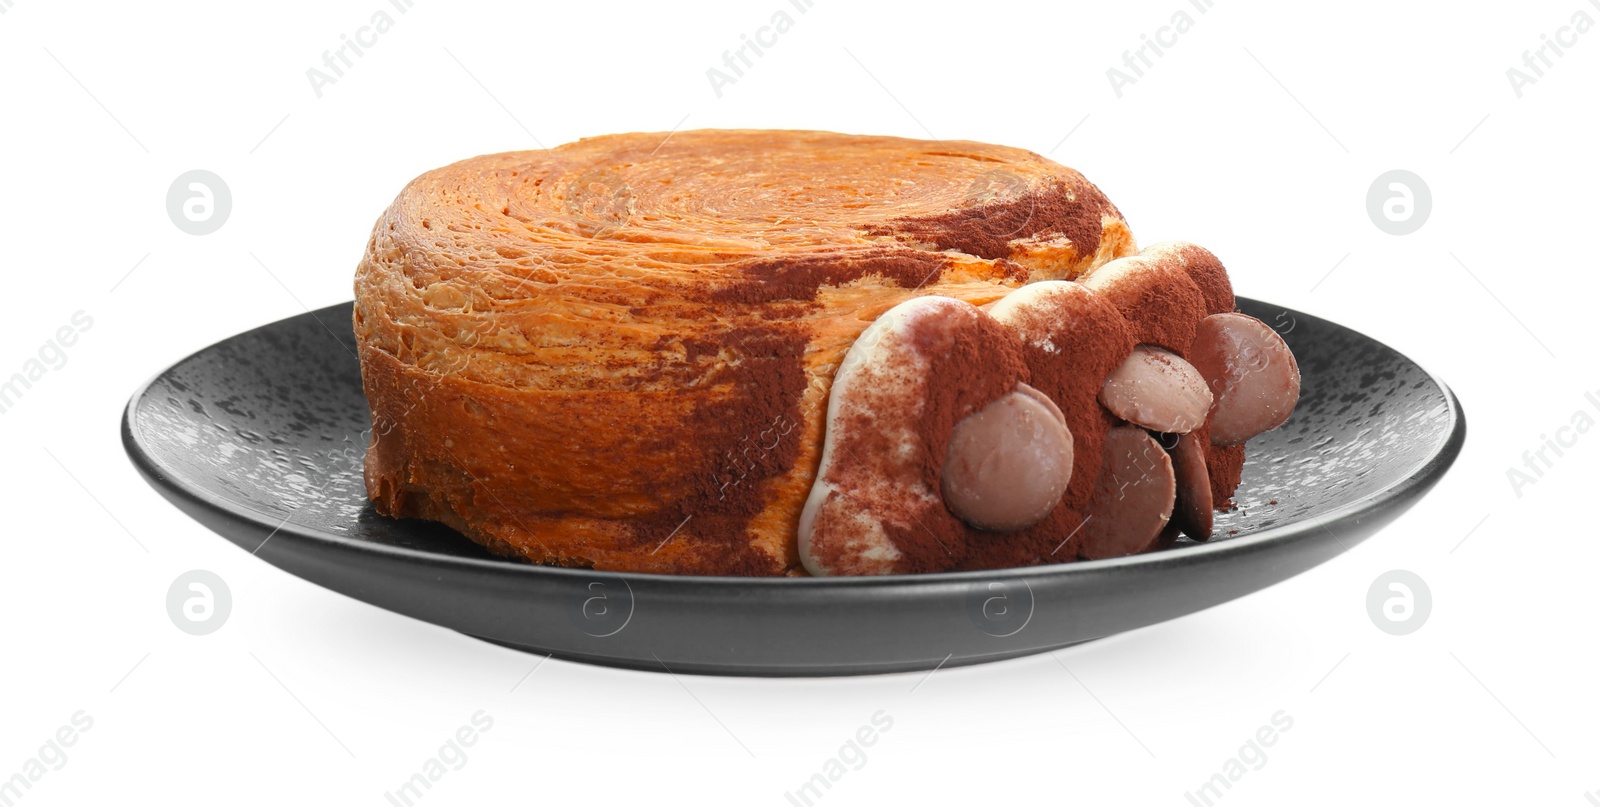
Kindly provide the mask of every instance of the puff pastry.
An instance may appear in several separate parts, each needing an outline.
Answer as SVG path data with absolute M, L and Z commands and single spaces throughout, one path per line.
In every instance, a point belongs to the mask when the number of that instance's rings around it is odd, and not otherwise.
M 1025 150 L 971 142 L 940 142 L 802 131 L 692 131 L 595 137 L 552 149 L 481 156 L 428 172 L 409 183 L 375 225 L 356 275 L 354 325 L 373 428 L 364 470 L 368 491 L 379 514 L 442 521 L 497 553 L 542 563 L 636 572 L 735 575 L 802 574 L 796 529 L 819 471 L 833 374 L 859 335 L 883 313 L 911 298 L 934 295 L 983 307 L 1032 282 L 1081 279 L 1106 263 L 1136 255 L 1134 240 L 1118 208 L 1079 173 Z M 1078 391 L 1062 407 L 1083 405 L 1137 341 L 1185 351 L 1201 317 L 1234 307 L 1218 263 L 1184 284 L 1181 317 L 1131 318 L 1143 332 L 1116 335 L 1117 352 L 1094 361 L 1099 378 L 1051 383 Z M 1221 505 L 1237 486 L 1243 448 L 1207 447 L 1211 487 Z M 1031 549 L 950 560 L 946 568 L 1058 561 Z M 1080 466 L 1097 464 L 1102 435 L 1076 435 Z M 1106 296 L 1105 309 L 1149 304 L 1140 293 L 1165 294 L 1158 288 Z M 1204 262 L 1184 245 L 1143 258 Z M 1074 478 L 1066 498 L 1091 496 L 1095 480 Z M 1098 411 L 1093 418 L 1109 430 L 1118 419 Z

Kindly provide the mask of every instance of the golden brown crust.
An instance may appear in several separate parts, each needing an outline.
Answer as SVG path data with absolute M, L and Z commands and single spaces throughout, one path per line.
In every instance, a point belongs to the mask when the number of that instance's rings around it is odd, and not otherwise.
M 939 294 L 983 305 L 1031 279 L 1072 279 L 1135 248 L 1117 208 L 1079 174 L 1029 152 L 992 145 L 800 132 L 703 131 L 593 138 L 550 150 L 482 156 L 430 172 L 411 182 L 377 223 L 356 277 L 355 327 L 374 429 L 366 466 L 367 487 L 379 513 L 444 521 L 495 551 L 539 562 L 645 572 L 764 575 L 792 573 L 798 566 L 794 529 L 817 467 L 831 374 L 854 339 L 879 313 L 912 296 Z

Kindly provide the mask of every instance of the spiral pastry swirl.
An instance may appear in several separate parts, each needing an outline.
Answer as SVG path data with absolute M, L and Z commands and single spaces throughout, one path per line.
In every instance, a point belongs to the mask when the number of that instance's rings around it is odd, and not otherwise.
M 1078 173 L 1030 152 L 1001 146 L 798 131 L 692 131 L 597 137 L 552 149 L 481 156 L 428 172 L 410 183 L 376 223 L 355 277 L 355 331 L 374 426 L 365 468 L 368 491 L 379 514 L 444 521 L 495 552 L 536 562 L 635 572 L 764 575 L 799 573 L 795 530 L 818 467 L 832 375 L 857 336 L 887 309 L 916 296 L 937 295 L 984 305 L 1033 280 L 1070 280 L 1136 250 L 1126 223 L 1106 197 Z

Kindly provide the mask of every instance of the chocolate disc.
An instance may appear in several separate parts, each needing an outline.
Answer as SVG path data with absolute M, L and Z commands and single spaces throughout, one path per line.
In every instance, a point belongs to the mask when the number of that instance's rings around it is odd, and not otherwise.
M 958 422 L 952 435 L 940 479 L 945 503 L 957 517 L 980 530 L 1009 531 L 1030 526 L 1046 516 L 1057 505 L 1071 478 L 1073 458 L 1073 439 L 1059 408 L 1040 392 L 1020 382 L 1016 390 L 994 401 Z
M 1213 500 L 1206 455 L 1206 448 L 1194 433 L 1175 435 L 1176 444 L 1169 452 L 1173 465 L 1176 483 L 1176 503 L 1171 521 L 1186 535 L 1198 541 L 1208 540 L 1213 530 Z
M 1137 426 L 1120 426 L 1109 430 L 1105 442 L 1102 470 L 1080 531 L 1079 554 L 1088 560 L 1129 555 L 1153 548 L 1172 514 L 1175 498 L 1175 477 L 1171 460 L 1158 442 Z
M 1276 428 L 1287 420 L 1298 400 L 1301 376 L 1292 353 L 1279 335 L 1260 320 L 1242 314 L 1225 313 L 1209 316 L 1201 321 L 1190 349 L 1190 361 L 1205 379 L 1215 399 L 1209 418 L 1211 443 L 1218 445 L 1239 444 L 1258 434 Z
M 1149 345 L 1138 345 L 1124 362 L 1108 377 L 1098 396 L 1106 408 L 1119 418 L 1154 431 L 1166 433 L 1186 433 L 1202 425 L 1212 405 L 1212 395 L 1203 376 L 1192 366 L 1174 353 Z

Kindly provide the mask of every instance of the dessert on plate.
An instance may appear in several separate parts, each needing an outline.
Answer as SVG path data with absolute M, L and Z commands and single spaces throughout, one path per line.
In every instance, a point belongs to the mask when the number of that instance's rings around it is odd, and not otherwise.
M 1160 547 L 1182 534 L 1205 541 L 1240 481 L 1246 439 L 1284 423 L 1298 398 L 1299 372 L 1284 341 L 1262 322 L 1238 313 L 1224 266 L 1202 246 L 1172 241 L 1138 249 L 1121 212 L 1081 174 L 1030 152 L 994 145 L 792 131 L 708 131 L 600 136 L 552 149 L 481 156 L 428 172 L 410 183 L 377 222 L 356 275 L 354 325 L 373 428 L 364 471 L 369 494 L 379 514 L 443 521 L 496 553 L 533 562 L 632 572 L 729 575 L 882 574 L 999 568 L 1120 556 Z

